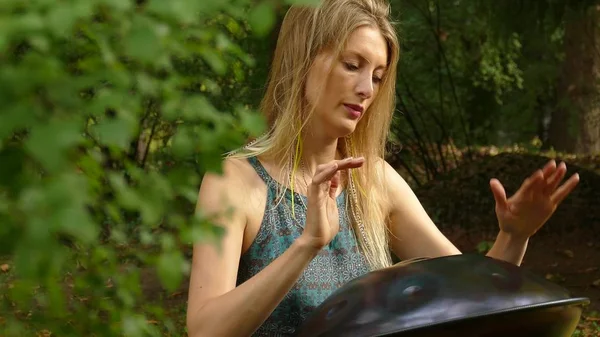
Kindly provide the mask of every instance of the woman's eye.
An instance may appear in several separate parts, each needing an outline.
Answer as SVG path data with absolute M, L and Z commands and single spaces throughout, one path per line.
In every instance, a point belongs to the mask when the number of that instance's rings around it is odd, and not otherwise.
M 378 84 L 381 83 L 382 79 L 382 78 L 377 77 L 373 77 L 373 82 Z
M 355 65 L 351 63 L 345 63 L 346 68 L 349 70 L 354 71 L 358 69 L 358 66 Z

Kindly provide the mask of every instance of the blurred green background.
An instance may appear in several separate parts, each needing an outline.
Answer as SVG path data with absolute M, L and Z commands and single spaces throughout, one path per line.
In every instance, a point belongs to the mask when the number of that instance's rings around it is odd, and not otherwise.
M 279 23 L 290 3 L 314 4 L 315 0 L 139 0 L 1 1 L 0 7 L 0 336 L 185 336 L 185 304 L 191 242 L 207 239 L 217 244 L 221 232 L 193 209 L 203 173 L 220 170 L 221 155 L 265 131 L 264 121 L 257 108 L 265 83 Z M 600 5 L 595 1 L 547 0 L 486 0 L 412 1 L 390 0 L 402 47 L 398 76 L 396 113 L 389 144 L 388 160 L 409 181 L 440 228 L 464 250 L 485 252 L 496 228 L 492 197 L 486 181 L 499 176 L 510 192 L 529 174 L 549 158 L 564 160 L 583 176 L 581 185 L 533 242 L 523 265 L 581 294 L 600 300 L 599 246 L 600 201 Z M 586 311 L 576 336 L 598 335 L 597 305 Z

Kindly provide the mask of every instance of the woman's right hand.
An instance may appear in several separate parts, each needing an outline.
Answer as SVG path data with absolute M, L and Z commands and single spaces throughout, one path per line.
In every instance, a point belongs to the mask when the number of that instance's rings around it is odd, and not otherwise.
M 339 231 L 339 215 L 336 200 L 337 191 L 339 187 L 341 178 L 340 171 L 349 169 L 361 167 L 365 161 L 363 157 L 355 158 L 350 157 L 342 160 L 335 160 L 328 163 L 318 166 L 308 190 L 308 200 L 306 221 L 304 230 L 301 237 L 312 246 L 319 250 L 329 243 Z

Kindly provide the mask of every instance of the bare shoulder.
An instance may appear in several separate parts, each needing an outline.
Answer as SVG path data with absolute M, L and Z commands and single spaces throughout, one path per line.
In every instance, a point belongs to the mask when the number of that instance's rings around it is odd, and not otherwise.
M 402 198 L 401 195 L 406 193 L 406 189 L 408 186 L 398 172 L 383 158 L 379 157 L 371 158 L 368 170 L 369 177 L 365 177 L 368 179 L 372 193 L 372 197 L 376 198 L 377 202 L 383 213 L 389 216 Z
M 396 196 L 400 193 L 401 194 L 413 191 L 411 189 L 404 179 L 397 170 L 390 165 L 384 158 L 377 158 L 375 161 L 377 170 L 382 176 L 383 183 L 386 188 L 386 192 L 389 198 L 390 197 Z
M 222 173 L 207 173 L 203 178 L 198 197 L 197 208 L 204 216 L 208 216 L 214 224 L 224 229 L 224 235 L 220 239 L 218 244 L 205 240 L 193 243 L 193 254 L 188 297 L 187 327 L 191 330 L 196 329 L 202 323 L 197 321 L 196 314 L 207 302 L 235 288 L 240 256 L 243 244 L 245 232 L 251 208 L 246 201 L 259 183 L 259 178 L 246 158 L 227 158 L 222 162 Z
M 205 174 L 202 181 L 199 193 L 198 204 L 198 208 L 207 214 L 218 212 L 222 212 L 227 207 L 236 209 L 235 212 L 244 212 L 244 196 L 257 186 L 260 182 L 248 160 L 244 158 L 225 158 L 222 164 L 222 172 L 218 173 L 212 172 Z
M 397 171 L 383 158 L 378 158 L 377 161 L 377 163 L 384 172 L 386 176 L 389 176 L 391 174 L 393 174 L 398 175 Z
M 387 176 L 391 174 L 391 173 L 398 174 L 396 171 L 384 158 L 380 157 L 376 157 L 373 161 L 374 163 L 374 167 L 380 172 L 386 175 Z
M 244 158 L 234 158 L 228 157 L 223 160 L 222 165 L 222 173 L 210 172 L 205 175 L 203 179 L 202 185 L 216 186 L 221 185 L 226 185 L 229 187 L 236 186 L 241 187 L 246 184 L 251 176 L 252 168 L 248 161 Z

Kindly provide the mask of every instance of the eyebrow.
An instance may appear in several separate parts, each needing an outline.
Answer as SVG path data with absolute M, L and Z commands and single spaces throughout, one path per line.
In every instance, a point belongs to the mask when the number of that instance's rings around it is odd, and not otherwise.
M 365 57 L 359 52 L 352 50 L 348 50 L 342 53 L 343 54 L 350 54 L 359 58 L 368 63 L 372 63 L 370 60 Z M 386 71 L 387 69 L 387 65 L 378 65 L 380 66 L 376 67 L 376 70 L 380 70 Z

